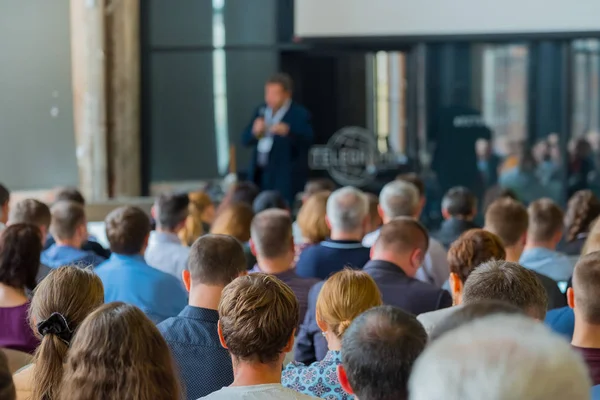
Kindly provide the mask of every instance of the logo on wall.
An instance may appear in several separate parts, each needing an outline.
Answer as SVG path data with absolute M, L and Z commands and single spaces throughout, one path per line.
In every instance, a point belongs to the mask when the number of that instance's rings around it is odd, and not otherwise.
M 343 186 L 364 186 L 374 181 L 378 171 L 397 168 L 402 162 L 398 159 L 406 160 L 403 156 L 391 153 L 380 153 L 377 148 L 377 142 L 374 134 L 365 128 L 353 126 L 342 128 L 332 136 L 326 145 L 312 147 L 309 154 L 309 165 L 312 170 L 327 170 L 331 177 L 339 184 Z

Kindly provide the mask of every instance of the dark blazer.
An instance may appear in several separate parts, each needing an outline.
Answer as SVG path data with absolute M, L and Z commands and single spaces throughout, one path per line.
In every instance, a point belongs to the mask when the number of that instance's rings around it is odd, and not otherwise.
M 546 276 L 535 271 L 533 271 L 541 282 L 545 289 L 547 294 L 548 302 L 548 310 L 560 308 L 567 306 L 567 302 L 566 297 L 560 290 L 556 281 Z
M 450 295 L 447 291 L 410 277 L 398 266 L 390 262 L 379 260 L 371 260 L 363 267 L 363 271 L 370 275 L 375 281 L 381 292 L 384 304 L 398 307 L 409 313 L 416 315 L 452 306 L 452 299 Z
M 356 241 L 334 240 L 328 238 L 318 244 L 305 249 L 301 254 L 296 264 L 296 271 L 299 276 L 309 278 L 317 278 L 321 280 L 326 279 L 331 275 L 347 267 L 357 269 L 362 268 L 370 258 L 370 249 L 363 246 L 361 242 Z
M 316 306 L 317 298 L 324 283 L 325 282 L 321 281 L 313 286 L 309 292 L 308 297 L 308 308 L 303 322 L 300 326 L 296 339 L 295 348 L 294 360 L 308 365 L 316 361 L 322 360 L 325 356 L 328 350 L 328 345 L 326 340 L 322 334 L 316 322 Z
M 461 219 L 451 218 L 443 221 L 440 228 L 433 236 L 448 249 L 452 244 L 455 241 L 465 232 L 471 229 L 479 228 L 479 226 L 473 222 Z
M 266 105 L 261 105 L 256 111 L 249 124 L 242 134 L 242 144 L 253 149 L 252 157 L 248 171 L 248 180 L 253 181 L 263 190 L 277 190 L 288 200 L 289 204 L 294 204 L 294 197 L 297 193 L 302 191 L 307 179 L 308 171 L 308 153 L 313 141 L 313 130 L 311 124 L 311 116 L 307 109 L 293 101 L 288 111 L 284 116 L 281 122 L 290 126 L 290 133 L 284 137 L 275 135 L 273 145 L 269 154 L 269 160 L 260 177 L 256 175 L 257 159 L 257 147 L 258 141 L 252 133 L 252 127 L 255 119 L 260 116 Z

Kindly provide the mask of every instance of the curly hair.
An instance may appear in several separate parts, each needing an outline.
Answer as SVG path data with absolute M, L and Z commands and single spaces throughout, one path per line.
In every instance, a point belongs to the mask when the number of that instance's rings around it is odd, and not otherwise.
M 566 242 L 573 242 L 580 234 L 589 232 L 590 227 L 592 223 L 600 214 L 600 200 L 595 196 L 591 190 L 580 190 L 571 197 L 568 203 L 567 211 L 565 217 L 565 226 L 566 230 L 565 235 Z
M 484 263 L 493 260 L 504 260 L 506 256 L 505 249 L 501 239 L 496 235 L 482 229 L 472 229 L 461 235 L 452 245 L 449 250 L 447 258 L 449 265 L 450 272 L 456 274 L 464 284 L 468 277 L 475 268 Z
M 176 377 L 174 364 L 167 344 L 154 324 L 136 307 L 119 302 L 104 304 L 87 317 L 81 325 L 71 344 L 58 400 L 116 400 L 125 399 L 148 400 L 180 400 L 180 386 Z
M 36 277 L 39 270 L 41 251 L 42 253 L 42 235 L 40 230 L 37 226 L 29 224 L 14 224 L 5 229 L 0 237 L 0 282 L 8 286 L 19 289 L 28 289 L 33 290 L 36 285 Z

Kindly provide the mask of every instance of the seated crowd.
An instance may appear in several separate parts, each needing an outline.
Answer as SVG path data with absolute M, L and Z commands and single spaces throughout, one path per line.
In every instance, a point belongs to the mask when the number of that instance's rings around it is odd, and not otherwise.
M 157 198 L 150 214 L 130 205 L 110 211 L 104 222 L 109 250 L 88 234 L 85 201 L 77 189 L 59 189 L 51 206 L 32 198 L 10 203 L 10 192 L 0 184 L 0 400 L 146 400 L 247 399 L 408 400 L 600 399 L 600 271 L 600 201 L 589 191 L 576 191 L 564 211 L 550 199 L 538 199 L 525 206 L 507 192 L 487 204 L 478 220 L 479 201 L 467 187 L 450 188 L 443 199 L 440 210 L 444 220 L 439 230 L 430 232 L 419 220 L 426 201 L 423 181 L 415 174 L 405 174 L 384 186 L 378 197 L 353 187 L 338 188 L 326 178 L 307 182 L 296 217 L 287 201 L 276 191 L 261 192 L 250 182 L 233 183 L 218 207 L 205 192 L 163 194 Z

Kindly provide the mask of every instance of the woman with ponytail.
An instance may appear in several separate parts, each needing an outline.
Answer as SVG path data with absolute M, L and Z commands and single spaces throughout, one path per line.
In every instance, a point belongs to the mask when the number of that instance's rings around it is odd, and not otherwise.
M 18 400 L 56 400 L 63 373 L 63 368 L 72 338 L 79 326 L 86 317 L 97 308 L 104 303 L 104 290 L 101 280 L 90 270 L 67 266 L 52 271 L 37 287 L 34 293 L 29 312 L 29 320 L 32 329 L 41 342 L 34 356 L 33 364 L 17 373 L 14 377 Z
M 355 318 L 362 313 L 371 308 L 382 305 L 381 295 L 375 282 L 367 273 L 356 270 L 346 269 L 332 275 L 323 285 L 317 298 L 316 311 L 316 317 L 317 323 L 328 343 L 329 350 L 325 358 L 308 366 L 295 362 L 288 365 L 282 373 L 282 384 L 289 388 L 305 394 L 317 397 L 330 399 L 349 400 L 354 398 L 343 390 L 338 380 L 336 371 L 341 362 L 341 346 L 342 336 Z
M 570 256 L 580 256 L 592 224 L 596 218 L 600 215 L 600 200 L 589 190 L 580 190 L 573 195 L 569 201 L 565 218 L 565 231 L 564 242 L 560 245 L 558 250 Z

